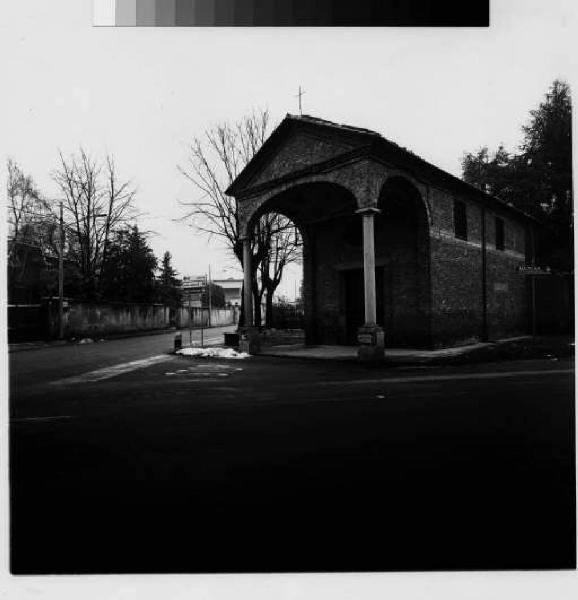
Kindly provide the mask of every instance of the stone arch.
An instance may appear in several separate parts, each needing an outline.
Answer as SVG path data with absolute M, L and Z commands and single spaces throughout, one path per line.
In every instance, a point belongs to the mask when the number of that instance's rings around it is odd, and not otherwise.
M 352 191 L 344 186 L 325 179 L 318 179 L 311 181 L 303 182 L 284 188 L 260 197 L 258 202 L 254 202 L 246 219 L 244 227 L 244 236 L 248 239 L 252 238 L 254 226 L 261 217 L 268 213 L 277 213 L 289 218 L 299 230 L 303 241 L 303 295 L 305 318 L 305 339 L 308 344 L 318 343 L 319 337 L 319 315 L 323 324 L 324 317 L 317 294 L 318 284 L 324 277 L 331 277 L 325 272 L 321 276 L 318 270 L 318 263 L 325 260 L 324 256 L 328 253 L 326 246 L 317 240 L 320 230 L 332 223 L 342 223 L 349 219 L 354 219 L 361 233 L 359 217 L 356 213 L 358 203 Z M 326 325 L 325 329 L 331 328 Z
M 332 218 L 340 211 L 349 210 L 353 215 L 358 205 L 353 192 L 345 186 L 326 179 L 313 179 L 309 181 L 301 181 L 294 185 L 276 189 L 260 197 L 258 202 L 254 202 L 244 221 L 243 237 L 249 237 L 256 222 L 261 216 L 269 212 L 276 212 L 284 215 L 293 221 L 298 227 L 305 227 L 307 223 L 324 218 Z
M 376 262 L 383 270 L 383 313 L 382 318 L 388 344 L 395 346 L 428 347 L 431 343 L 430 226 L 430 219 L 427 203 L 412 180 L 402 175 L 392 174 L 387 179 L 381 189 L 377 204 L 381 212 L 375 219 Z
M 401 171 L 389 169 L 387 175 L 380 188 L 377 201 L 378 205 L 383 202 L 388 190 L 393 186 L 406 188 L 408 195 L 413 196 L 414 201 L 421 203 L 427 217 L 427 222 L 430 228 L 432 224 L 432 213 L 427 192 L 427 185 L 420 182 L 410 175 Z
M 278 185 L 273 188 L 251 196 L 239 199 L 240 237 L 247 237 L 250 232 L 250 227 L 255 223 L 255 215 L 268 211 L 266 205 L 272 201 L 278 201 L 279 197 L 298 196 L 301 191 L 308 189 L 319 189 L 331 187 L 336 190 L 340 190 L 342 194 L 348 193 L 354 200 L 358 208 L 362 206 L 362 202 L 358 200 L 355 188 L 350 181 L 351 175 L 349 171 L 338 170 L 327 173 L 315 174 L 300 178 L 296 181 L 289 181 Z

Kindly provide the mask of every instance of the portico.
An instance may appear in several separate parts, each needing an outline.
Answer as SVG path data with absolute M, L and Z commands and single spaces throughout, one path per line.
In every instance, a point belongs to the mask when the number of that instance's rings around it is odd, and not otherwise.
M 395 347 L 430 348 L 481 337 L 484 306 L 490 292 L 482 293 L 483 272 L 482 242 L 454 239 L 451 213 L 456 197 L 471 204 L 472 223 L 482 213 L 480 203 L 508 213 L 510 218 L 524 220 L 515 210 L 475 189 L 374 132 L 308 117 L 287 115 L 226 192 L 237 200 L 240 237 L 243 245 L 245 324 L 243 336 L 246 349 L 259 352 L 259 337 L 252 320 L 252 264 L 251 242 L 255 225 L 264 213 L 275 212 L 292 220 L 303 238 L 303 277 L 306 345 L 358 345 L 358 355 L 361 360 L 378 361 L 383 358 L 385 343 Z M 514 237 L 517 245 L 506 257 L 511 263 L 525 259 L 518 246 L 523 235 Z M 511 331 L 519 331 L 525 300 L 516 279 L 516 292 L 522 309 Z

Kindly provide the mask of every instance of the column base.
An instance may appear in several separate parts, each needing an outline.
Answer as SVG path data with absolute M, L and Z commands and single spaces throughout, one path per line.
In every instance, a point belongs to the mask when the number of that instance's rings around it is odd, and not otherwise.
M 244 327 L 239 329 L 239 351 L 251 354 L 260 354 L 260 337 L 258 328 L 254 327 Z
M 358 360 L 362 362 L 382 362 L 385 357 L 384 349 L 385 345 L 384 332 L 382 328 L 376 325 L 364 325 L 358 329 L 358 334 L 357 338 L 359 346 L 358 351 Z

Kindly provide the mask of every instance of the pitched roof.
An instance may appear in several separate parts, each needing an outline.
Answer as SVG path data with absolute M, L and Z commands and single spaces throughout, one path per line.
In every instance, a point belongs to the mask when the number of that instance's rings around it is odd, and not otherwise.
M 390 160 L 398 165 L 418 172 L 432 181 L 460 191 L 474 197 L 479 201 L 489 206 L 498 206 L 519 216 L 536 221 L 536 219 L 510 203 L 489 194 L 434 165 L 408 149 L 386 138 L 376 131 L 334 122 L 309 115 L 298 115 L 288 114 L 281 122 L 231 185 L 225 192 L 229 195 L 235 195 L 248 183 L 252 175 L 284 135 L 296 127 L 313 127 L 327 130 L 353 138 L 357 138 L 361 142 L 360 146 L 366 149 L 367 154 L 379 159 Z

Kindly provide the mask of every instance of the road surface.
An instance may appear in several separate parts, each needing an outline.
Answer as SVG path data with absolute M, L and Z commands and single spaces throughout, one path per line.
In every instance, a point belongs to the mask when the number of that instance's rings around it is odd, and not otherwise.
M 14 352 L 9 355 L 11 389 L 20 389 L 37 386 L 61 377 L 79 374 L 97 369 L 168 353 L 174 349 L 174 339 L 177 331 L 167 333 L 105 340 L 87 344 L 72 344 Z M 193 343 L 200 343 L 202 334 L 204 343 L 209 345 L 222 344 L 224 339 L 224 333 L 234 331 L 236 326 L 230 326 L 199 330 L 192 330 L 191 334 Z M 189 345 L 190 334 L 188 329 L 180 330 L 183 345 Z
M 171 356 L 95 380 L 94 371 L 161 355 L 171 338 L 149 337 L 91 345 L 77 349 L 57 348 L 12 354 L 11 435 L 12 564 L 14 573 L 65 573 L 415 570 L 572 568 L 575 564 L 574 376 L 572 360 L 533 360 L 471 366 L 376 369 L 352 363 L 314 362 L 258 357 L 240 361 L 189 359 Z

